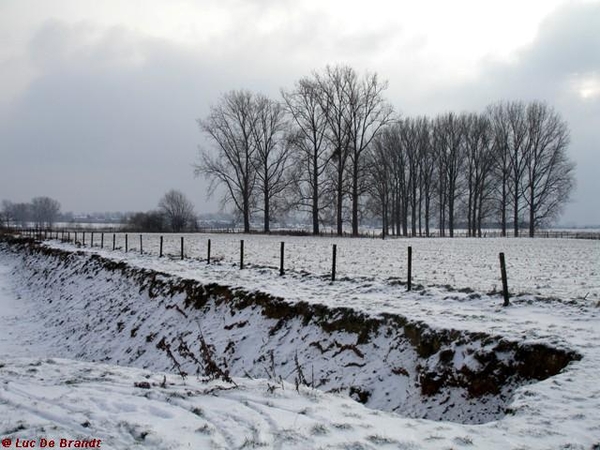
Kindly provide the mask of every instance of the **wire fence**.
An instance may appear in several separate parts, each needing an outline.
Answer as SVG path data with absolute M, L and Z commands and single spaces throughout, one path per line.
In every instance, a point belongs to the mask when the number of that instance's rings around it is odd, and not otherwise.
M 499 253 L 505 253 L 509 281 L 514 292 L 526 292 L 548 297 L 600 299 L 600 277 L 597 269 L 600 262 L 600 244 L 593 233 L 589 241 L 585 232 L 555 231 L 542 234 L 541 238 L 559 238 L 555 239 L 466 239 L 458 237 L 454 239 L 343 239 L 329 235 L 317 237 L 266 235 L 262 234 L 242 235 L 234 233 L 201 234 L 197 233 L 175 234 L 108 232 L 94 230 L 68 229 L 53 230 L 29 229 L 20 231 L 23 235 L 38 239 L 52 239 L 82 247 L 169 259 L 202 261 L 208 264 L 221 264 L 236 268 L 262 268 L 283 275 L 290 272 L 302 276 L 310 275 L 333 280 L 385 280 L 404 285 L 443 286 L 459 289 L 472 289 L 481 292 L 500 292 L 502 278 L 499 263 Z M 414 254 L 407 258 L 407 245 Z M 496 233 L 488 238 L 502 236 Z

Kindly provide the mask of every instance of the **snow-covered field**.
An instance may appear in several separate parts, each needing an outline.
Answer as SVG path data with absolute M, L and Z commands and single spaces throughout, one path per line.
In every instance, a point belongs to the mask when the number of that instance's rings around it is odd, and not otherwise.
M 386 280 L 390 278 L 406 279 L 407 270 L 407 246 L 413 247 L 413 281 L 426 286 L 450 286 L 455 289 L 469 289 L 484 293 L 501 290 L 499 262 L 499 252 L 505 252 L 510 291 L 566 300 L 581 299 L 600 301 L 600 240 L 497 238 L 475 239 L 471 238 L 437 239 L 414 238 L 408 239 L 364 239 L 279 236 L 224 234 L 184 234 L 184 254 L 190 258 L 206 259 L 209 239 L 211 240 L 211 260 L 238 265 L 240 257 L 240 240 L 244 240 L 244 265 L 269 267 L 275 270 L 279 267 L 280 242 L 285 241 L 285 267 L 287 271 L 325 276 L 331 272 L 333 243 L 337 245 L 337 276 L 341 278 Z M 180 254 L 180 235 L 164 235 L 163 253 L 177 258 Z M 156 234 L 142 234 L 142 250 L 146 253 L 158 256 L 160 236 Z M 140 252 L 139 234 L 128 234 L 128 250 L 133 253 Z M 115 234 L 116 247 L 125 250 L 125 234 Z M 105 234 L 104 248 L 112 248 L 112 234 Z M 96 233 L 94 245 L 100 246 L 100 238 Z M 89 232 L 86 238 L 86 246 L 91 245 Z M 77 241 L 83 241 L 81 232 Z
M 509 414 L 480 426 L 402 417 L 396 414 L 368 409 L 345 396 L 273 381 L 234 378 L 234 384 L 159 373 L 155 368 L 147 370 L 63 359 L 75 358 L 121 364 L 136 360 L 148 367 L 150 355 L 133 358 L 128 352 L 130 345 L 112 324 L 99 334 L 102 311 L 124 296 L 141 311 L 151 299 L 114 275 L 96 271 L 75 280 L 69 268 L 49 267 L 43 281 L 26 277 L 39 267 L 22 268 L 24 257 L 0 249 L 0 298 L 2 327 L 0 331 L 0 438 L 23 439 L 67 439 L 102 439 L 102 448 L 263 448 L 418 449 L 600 449 L 600 341 L 598 293 L 599 248 L 595 242 L 584 242 L 574 254 L 570 248 L 579 241 L 481 240 L 390 241 L 286 238 L 287 268 L 294 267 L 284 278 L 277 274 L 279 238 L 252 237 L 246 239 L 247 261 L 255 267 L 240 271 L 234 264 L 239 256 L 222 253 L 221 264 L 208 265 L 196 259 L 176 260 L 147 255 L 83 249 L 82 260 L 90 252 L 140 268 L 197 280 L 204 284 L 216 283 L 279 295 L 289 301 L 349 307 L 375 317 L 382 313 L 399 314 L 437 329 L 451 329 L 490 334 L 525 343 L 541 343 L 578 352 L 584 357 L 554 377 L 518 388 L 508 406 Z M 429 254 L 437 276 L 443 273 L 441 266 L 455 267 L 454 283 L 415 277 L 427 287 L 409 294 L 388 279 L 405 273 L 402 259 L 409 242 L 415 250 L 414 271 L 419 267 L 417 254 Z M 485 294 L 499 283 L 496 266 L 497 250 L 507 252 L 512 290 L 539 294 L 526 281 L 545 276 L 540 295 L 578 301 L 537 300 L 533 294 L 515 297 L 510 308 L 500 308 L 500 296 Z M 318 257 L 321 250 L 330 251 L 330 243 L 337 243 L 340 260 L 339 274 L 348 278 L 332 284 L 321 275 L 327 274 L 329 262 Z M 478 252 L 480 264 L 490 255 L 492 281 L 481 281 L 478 274 L 468 273 Z M 237 252 L 240 236 L 212 236 L 213 254 L 219 256 L 218 244 Z M 160 328 L 160 321 L 139 326 L 132 317 L 119 326 L 128 337 L 134 330 L 143 337 L 142 326 Z M 431 284 L 473 288 L 477 292 L 455 292 Z M 454 248 L 452 263 L 439 253 Z M 72 246 L 55 242 L 50 246 L 72 251 Z M 475 250 L 470 244 L 484 244 L 490 248 Z M 184 322 L 171 304 L 172 317 Z M 297 264 L 291 254 L 299 254 L 303 253 Z M 560 276 L 564 266 L 571 276 Z M 204 251 L 198 242 L 198 257 Z M 519 279 L 524 287 L 514 288 Z

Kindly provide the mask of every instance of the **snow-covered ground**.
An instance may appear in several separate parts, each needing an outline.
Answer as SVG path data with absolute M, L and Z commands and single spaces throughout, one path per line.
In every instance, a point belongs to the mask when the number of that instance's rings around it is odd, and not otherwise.
M 240 240 L 244 239 L 244 260 L 246 265 L 279 268 L 280 242 L 285 241 L 285 267 L 287 271 L 325 276 L 331 272 L 333 243 L 337 245 L 337 277 L 341 278 L 385 280 L 391 278 L 405 279 L 407 271 L 407 246 L 413 249 L 412 271 L 414 282 L 427 286 L 450 286 L 455 289 L 470 289 L 484 293 L 501 290 L 499 262 L 499 252 L 505 252 L 510 289 L 514 292 L 566 300 L 581 299 L 600 301 L 600 240 L 505 238 L 475 239 L 471 238 L 437 239 L 414 238 L 408 239 L 354 239 L 346 238 L 278 236 L 226 234 L 184 234 L 184 253 L 186 257 L 203 259 L 207 258 L 208 242 L 211 239 L 211 259 L 236 265 L 240 261 Z M 163 253 L 177 258 L 180 254 L 181 235 L 164 235 Z M 160 234 L 142 234 L 142 246 L 145 253 L 158 255 L 160 246 Z M 128 251 L 139 254 L 140 246 L 139 234 L 128 234 Z M 116 233 L 116 248 L 125 249 L 125 234 Z M 104 235 L 104 247 L 112 249 L 112 233 Z M 100 246 L 100 237 L 96 232 L 94 246 Z M 91 235 L 86 233 L 86 246 L 90 245 Z M 79 232 L 77 240 L 81 243 L 83 235 Z
M 587 297 L 576 302 L 552 300 L 539 301 L 529 294 L 514 299 L 510 308 L 500 308 L 501 298 L 480 293 L 456 292 L 433 286 L 409 294 L 383 277 L 357 278 L 332 284 L 321 277 L 295 272 L 279 278 L 275 270 L 256 268 L 240 271 L 227 261 L 209 266 L 198 260 L 179 261 L 129 253 L 101 251 L 102 256 L 137 267 L 194 279 L 206 284 L 213 282 L 276 294 L 292 301 L 304 301 L 332 306 L 349 306 L 367 314 L 398 313 L 436 328 L 488 333 L 523 342 L 539 342 L 579 352 L 584 358 L 568 366 L 560 375 L 518 389 L 509 407 L 511 414 L 481 426 L 405 418 L 386 412 L 370 410 L 342 395 L 327 394 L 308 388 L 262 380 L 234 379 L 236 385 L 220 382 L 205 382 L 189 377 L 184 381 L 177 375 L 55 358 L 84 354 L 76 322 L 88 325 L 100 316 L 84 308 L 87 293 L 80 291 L 86 280 L 72 280 L 68 270 L 45 274 L 47 280 L 73 285 L 72 298 L 38 298 L 41 282 L 21 277 L 23 258 L 6 250 L 0 251 L 0 304 L 2 308 L 0 336 L 0 438 L 18 439 L 62 439 L 102 439 L 102 448 L 319 448 L 357 448 L 436 449 L 440 448 L 525 449 L 564 448 L 594 450 L 600 449 L 600 338 L 598 302 Z M 89 284 L 100 281 L 107 286 L 116 285 L 110 295 L 117 298 L 123 283 L 106 275 L 89 274 Z M 381 241 L 349 240 L 347 245 L 368 258 L 370 244 Z M 598 247 L 592 247 L 590 259 L 598 261 Z M 73 249 L 67 244 L 52 243 L 54 247 Z M 93 333 L 85 345 L 93 348 Z M 115 330 L 108 326 L 104 340 Z M 256 246 L 268 254 L 266 244 Z

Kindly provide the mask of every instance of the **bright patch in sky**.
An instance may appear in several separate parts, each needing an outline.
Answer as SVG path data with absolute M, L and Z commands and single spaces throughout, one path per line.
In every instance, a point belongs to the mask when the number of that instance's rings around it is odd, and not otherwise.
M 585 76 L 580 79 L 577 86 L 578 92 L 581 98 L 585 100 L 590 100 L 596 98 L 600 95 L 600 77 L 597 73 L 593 73 Z

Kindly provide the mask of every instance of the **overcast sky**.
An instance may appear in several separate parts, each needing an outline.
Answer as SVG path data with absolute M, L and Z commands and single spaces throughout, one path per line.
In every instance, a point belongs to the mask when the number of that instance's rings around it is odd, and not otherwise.
M 570 125 L 572 141 L 569 152 L 576 164 L 577 188 L 561 223 L 585 225 L 600 224 L 600 1 L 520 0 L 423 1 L 225 0 L 191 1 L 0 0 L 0 199 L 25 202 L 40 194 L 59 199 L 65 212 L 152 210 L 166 189 L 180 189 L 192 199 L 198 212 L 218 211 L 218 199 L 206 200 L 204 180 L 194 178 L 192 166 L 204 141 L 196 123 L 225 90 L 246 88 L 277 97 L 280 88 L 291 88 L 295 80 L 328 64 L 345 63 L 360 72 L 374 71 L 389 82 L 388 99 L 402 115 L 433 114 L 449 111 L 480 111 L 495 100 L 546 100 Z

